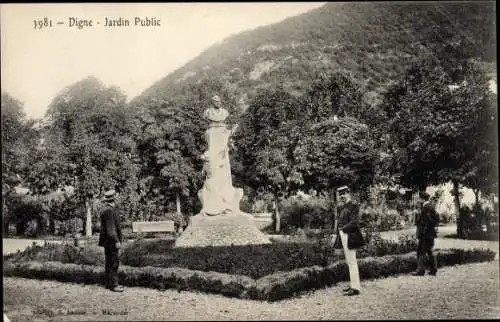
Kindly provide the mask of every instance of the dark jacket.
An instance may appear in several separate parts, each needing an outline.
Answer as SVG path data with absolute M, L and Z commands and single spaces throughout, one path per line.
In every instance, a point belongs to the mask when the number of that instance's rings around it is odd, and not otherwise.
M 338 207 L 337 222 L 337 230 L 335 233 L 337 234 L 336 239 L 334 243 L 334 248 L 342 248 L 342 244 L 341 239 L 339 233 L 340 230 L 348 235 L 348 248 L 351 249 L 359 248 L 365 245 L 365 242 L 361 233 L 359 222 L 359 216 L 360 210 L 359 206 L 351 201 L 342 206 Z
M 106 205 L 101 212 L 100 218 L 101 226 L 99 240 L 99 246 L 106 247 L 114 246 L 117 242 L 121 243 L 122 239 L 120 216 L 118 210 L 110 205 Z
M 439 223 L 439 217 L 433 206 L 429 201 L 423 204 L 420 214 L 418 213 L 415 221 L 417 228 L 416 233 L 417 239 L 433 239 L 437 237 L 436 228 Z

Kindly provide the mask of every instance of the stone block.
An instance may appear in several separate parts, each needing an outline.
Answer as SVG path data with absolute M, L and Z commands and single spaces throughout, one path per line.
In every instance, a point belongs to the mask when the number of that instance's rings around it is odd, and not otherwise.
M 241 212 L 224 215 L 210 216 L 199 214 L 191 218 L 191 222 L 181 236 L 176 240 L 175 247 L 193 247 L 216 246 L 245 245 L 260 244 L 267 244 L 271 243 L 267 236 L 258 229 L 254 223 L 254 219 L 251 215 Z

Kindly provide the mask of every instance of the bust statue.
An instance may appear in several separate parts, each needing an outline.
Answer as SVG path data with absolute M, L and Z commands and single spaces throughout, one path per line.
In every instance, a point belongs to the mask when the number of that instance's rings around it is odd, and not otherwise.
M 228 117 L 228 113 L 229 114 L 227 110 L 221 107 L 221 101 L 220 96 L 216 95 L 212 97 L 212 106 L 208 108 L 204 111 L 204 117 L 210 121 L 211 122 L 210 126 L 224 126 L 224 120 Z

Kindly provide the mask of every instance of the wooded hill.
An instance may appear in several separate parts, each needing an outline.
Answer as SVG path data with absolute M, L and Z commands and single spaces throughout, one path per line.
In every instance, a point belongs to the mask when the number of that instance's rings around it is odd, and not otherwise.
M 427 56 L 444 65 L 455 56 L 465 57 L 483 62 L 490 73 L 495 69 L 496 49 L 495 3 L 491 1 L 449 2 L 391 2 L 329 3 L 319 8 L 272 25 L 264 26 L 232 36 L 204 51 L 197 57 L 153 85 L 131 101 L 131 105 L 149 107 L 169 101 L 178 93 L 182 95 L 186 88 L 207 78 L 216 78 L 226 83 L 243 107 L 262 88 L 276 87 L 279 83 L 291 94 L 298 95 L 323 71 L 348 71 L 363 90 L 365 101 L 373 103 L 378 101 L 379 94 L 393 82 L 398 81 L 416 59 Z

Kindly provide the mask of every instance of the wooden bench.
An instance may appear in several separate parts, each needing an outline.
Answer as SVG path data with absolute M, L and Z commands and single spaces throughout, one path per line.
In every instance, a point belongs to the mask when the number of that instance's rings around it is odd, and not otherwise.
M 176 232 L 175 228 L 174 221 L 168 220 L 166 221 L 147 221 L 133 222 L 132 224 L 132 228 L 133 232 L 141 233 L 154 232 Z
M 272 224 L 273 221 L 272 214 L 271 212 L 265 212 L 263 213 L 251 213 L 251 214 L 254 218 L 254 220 L 255 224 L 258 229 L 263 229 L 267 227 Z

